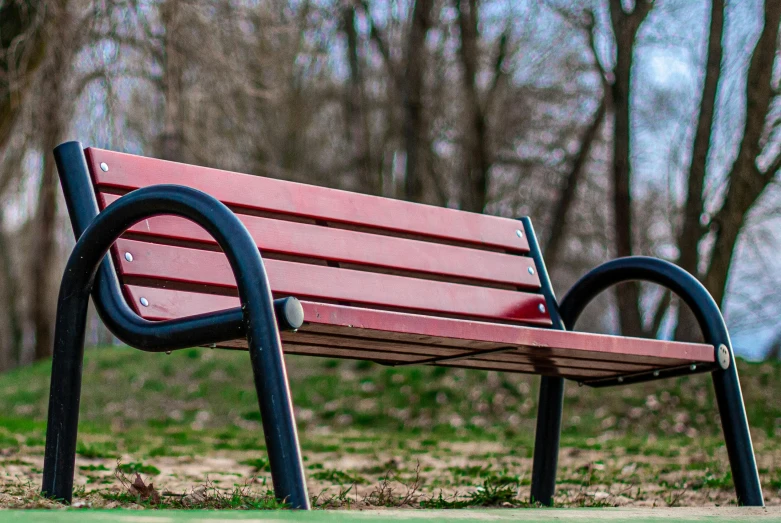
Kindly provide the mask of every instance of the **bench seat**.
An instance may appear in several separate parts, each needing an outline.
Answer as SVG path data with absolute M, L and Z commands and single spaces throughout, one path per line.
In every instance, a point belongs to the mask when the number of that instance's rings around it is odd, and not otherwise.
M 283 347 L 286 353 L 373 361 L 388 365 L 425 364 L 560 376 L 588 384 L 598 384 L 602 379 L 694 365 L 714 363 L 714 348 L 706 344 L 685 343 L 553 330 L 515 325 L 436 317 L 331 304 L 302 301 L 304 312 L 304 325 L 295 332 L 282 332 Z M 238 297 L 212 296 L 159 288 L 128 286 L 129 297 L 137 304 L 142 297 L 151 305 L 139 309 L 144 318 L 158 320 L 169 319 L 231 308 L 239 305 Z M 216 344 L 225 348 L 246 348 L 246 339 Z M 439 358 L 455 358 L 442 361 L 426 361 Z

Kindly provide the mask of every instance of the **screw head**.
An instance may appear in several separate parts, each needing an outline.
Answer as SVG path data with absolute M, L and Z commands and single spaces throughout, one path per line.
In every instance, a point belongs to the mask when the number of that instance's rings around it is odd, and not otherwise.
M 148 301 L 145 297 L 141 297 L 140 300 L 141 305 L 145 306 L 143 307 L 147 307 L 149 306 L 149 302 Z
M 624 382 L 624 378 L 622 377 L 618 377 L 617 379 L 618 383 L 622 383 Z
M 545 305 L 541 303 L 538 305 L 538 309 L 541 313 L 545 313 L 546 311 Z
M 660 371 L 656 370 L 652 372 L 654 377 L 658 377 L 660 375 Z
M 134 258 L 133 257 L 131 253 L 127 252 L 124 254 L 124 258 L 129 262 L 132 262 Z
M 697 367 L 697 365 L 695 364 L 691 364 L 690 366 L 690 370 L 693 371 L 695 371 Z
M 729 349 L 724 344 L 720 344 L 718 348 L 717 353 L 717 359 L 720 367 L 725 370 L 729 368 L 730 362 L 730 358 Z
M 516 236 L 520 238 L 524 237 L 523 236 L 523 232 L 519 229 L 517 229 L 516 232 Z
M 100 165 L 101 170 L 105 172 L 109 171 L 109 167 L 108 166 L 105 162 L 101 162 Z
M 530 275 L 534 275 L 535 272 L 533 267 L 528 267 L 528 272 Z

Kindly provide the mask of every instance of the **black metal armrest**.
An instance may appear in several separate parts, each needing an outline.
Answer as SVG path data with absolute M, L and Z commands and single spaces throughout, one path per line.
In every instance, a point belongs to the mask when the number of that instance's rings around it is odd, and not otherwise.
M 567 330 L 572 330 L 583 310 L 596 296 L 611 286 L 628 281 L 644 281 L 658 284 L 668 289 L 680 297 L 693 311 L 707 343 L 717 348 L 721 346 L 730 347 L 729 335 L 723 318 L 718 306 L 708 291 L 696 278 L 683 269 L 672 263 L 656 258 L 641 256 L 634 256 L 615 259 L 593 269 L 574 284 L 559 305 L 559 312 Z M 731 348 L 728 359 L 716 357 L 721 368 L 727 368 L 732 360 Z
M 243 224 L 230 209 L 211 196 L 191 188 L 173 185 L 157 185 L 136 190 L 122 197 L 93 219 L 84 230 L 68 260 L 60 288 L 56 320 L 42 493 L 47 496 L 70 501 L 72 497 L 76 443 L 84 348 L 84 336 L 89 298 L 92 293 L 98 268 L 102 269 L 106 282 L 98 288 L 98 302 L 102 296 L 100 289 L 112 284 L 108 291 L 111 302 L 100 302 L 103 313 L 119 337 L 133 346 L 152 351 L 171 349 L 246 337 L 257 391 L 276 495 L 281 500 L 287 500 L 293 507 L 309 508 L 309 503 L 271 291 L 259 251 L 253 239 Z M 109 264 L 105 257 L 110 247 L 121 234 L 138 221 L 160 214 L 171 214 L 192 220 L 212 235 L 226 254 L 237 283 L 242 308 L 231 311 L 160 322 L 147 321 L 135 315 L 121 297 L 116 280 L 108 279 Z M 295 302 L 289 299 L 286 304 L 295 310 Z
M 704 286 L 692 275 L 670 262 L 650 257 L 624 257 L 605 263 L 590 271 L 573 286 L 562 301 L 559 310 L 563 323 L 567 329 L 571 329 L 584 309 L 593 298 L 612 285 L 627 281 L 638 280 L 659 284 L 677 294 L 693 311 L 707 343 L 714 346 L 716 364 L 711 374 L 739 505 L 763 506 L 764 502 L 757 469 L 736 365 L 728 331 L 718 306 Z M 555 484 L 555 456 L 550 452 L 541 451 L 539 457 L 535 451 L 535 464 L 553 464 L 553 473 L 540 473 L 533 483 L 533 495 L 546 504 L 550 504 Z M 538 426 L 538 439 L 550 436 L 552 430 L 559 431 L 563 382 L 560 378 L 548 378 L 548 383 L 544 383 L 552 399 L 546 399 L 546 404 L 555 405 L 556 415 L 551 429 L 544 426 L 541 432 Z M 543 401 L 544 390 L 541 394 L 541 405 Z

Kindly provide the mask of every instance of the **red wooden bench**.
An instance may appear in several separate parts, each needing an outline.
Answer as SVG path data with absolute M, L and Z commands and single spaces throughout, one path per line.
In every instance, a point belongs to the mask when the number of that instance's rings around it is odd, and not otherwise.
M 554 494 L 564 378 L 589 386 L 608 386 L 702 372 L 712 372 L 739 502 L 759 506 L 763 501 L 729 337 L 716 305 L 698 281 L 672 264 L 651 258 L 626 258 L 605 264 L 585 276 L 559 305 L 554 296 L 529 218 L 512 220 L 94 149 L 83 150 L 78 142 L 65 143 L 54 151 L 77 242 L 63 280 L 57 323 L 43 489 L 46 495 L 71 500 L 83 339 L 83 317 L 90 292 L 104 321 L 119 338 L 143 350 L 168 351 L 195 345 L 250 349 L 276 494 L 298 508 L 309 506 L 282 353 L 368 360 L 391 366 L 420 364 L 541 374 L 542 381 L 533 474 L 532 497 L 549 505 Z M 571 332 L 577 318 L 590 299 L 610 285 L 633 279 L 653 280 L 677 292 L 695 311 L 708 341 L 704 345 Z

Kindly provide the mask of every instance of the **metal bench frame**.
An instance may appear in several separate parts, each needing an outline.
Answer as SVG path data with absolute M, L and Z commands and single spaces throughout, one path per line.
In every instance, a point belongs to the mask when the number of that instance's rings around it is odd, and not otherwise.
M 100 213 L 81 143 L 68 141 L 55 149 L 54 153 L 77 244 L 67 264 L 59 292 L 42 492 L 46 496 L 70 502 L 72 498 L 86 317 L 90 294 L 103 323 L 124 343 L 147 352 L 160 352 L 247 338 L 276 497 L 294 508 L 310 508 L 279 332 L 300 327 L 304 314 L 295 297 L 273 301 L 258 247 L 242 223 L 227 206 L 205 193 L 184 186 L 162 185 L 139 189 L 124 196 Z M 631 280 L 642 280 L 662 285 L 677 294 L 694 312 L 708 344 L 715 346 L 718 364 L 707 368 L 675 368 L 605 380 L 591 385 L 604 386 L 645 381 L 711 370 L 738 501 L 740 505 L 760 506 L 764 503 L 730 338 L 718 306 L 697 279 L 668 261 L 645 257 L 622 258 L 600 265 L 576 283 L 559 305 L 556 300 L 530 220 L 524 217 L 522 221 L 555 329 L 572 330 L 581 312 L 595 296 L 612 285 Z M 237 282 L 242 308 L 155 323 L 141 318 L 126 304 L 111 258 L 105 255 L 118 236 L 138 221 L 160 214 L 178 215 L 198 223 L 213 236 L 227 256 Z M 564 378 L 542 376 L 541 381 L 531 494 L 533 501 L 551 506 L 554 493 L 563 405 Z

